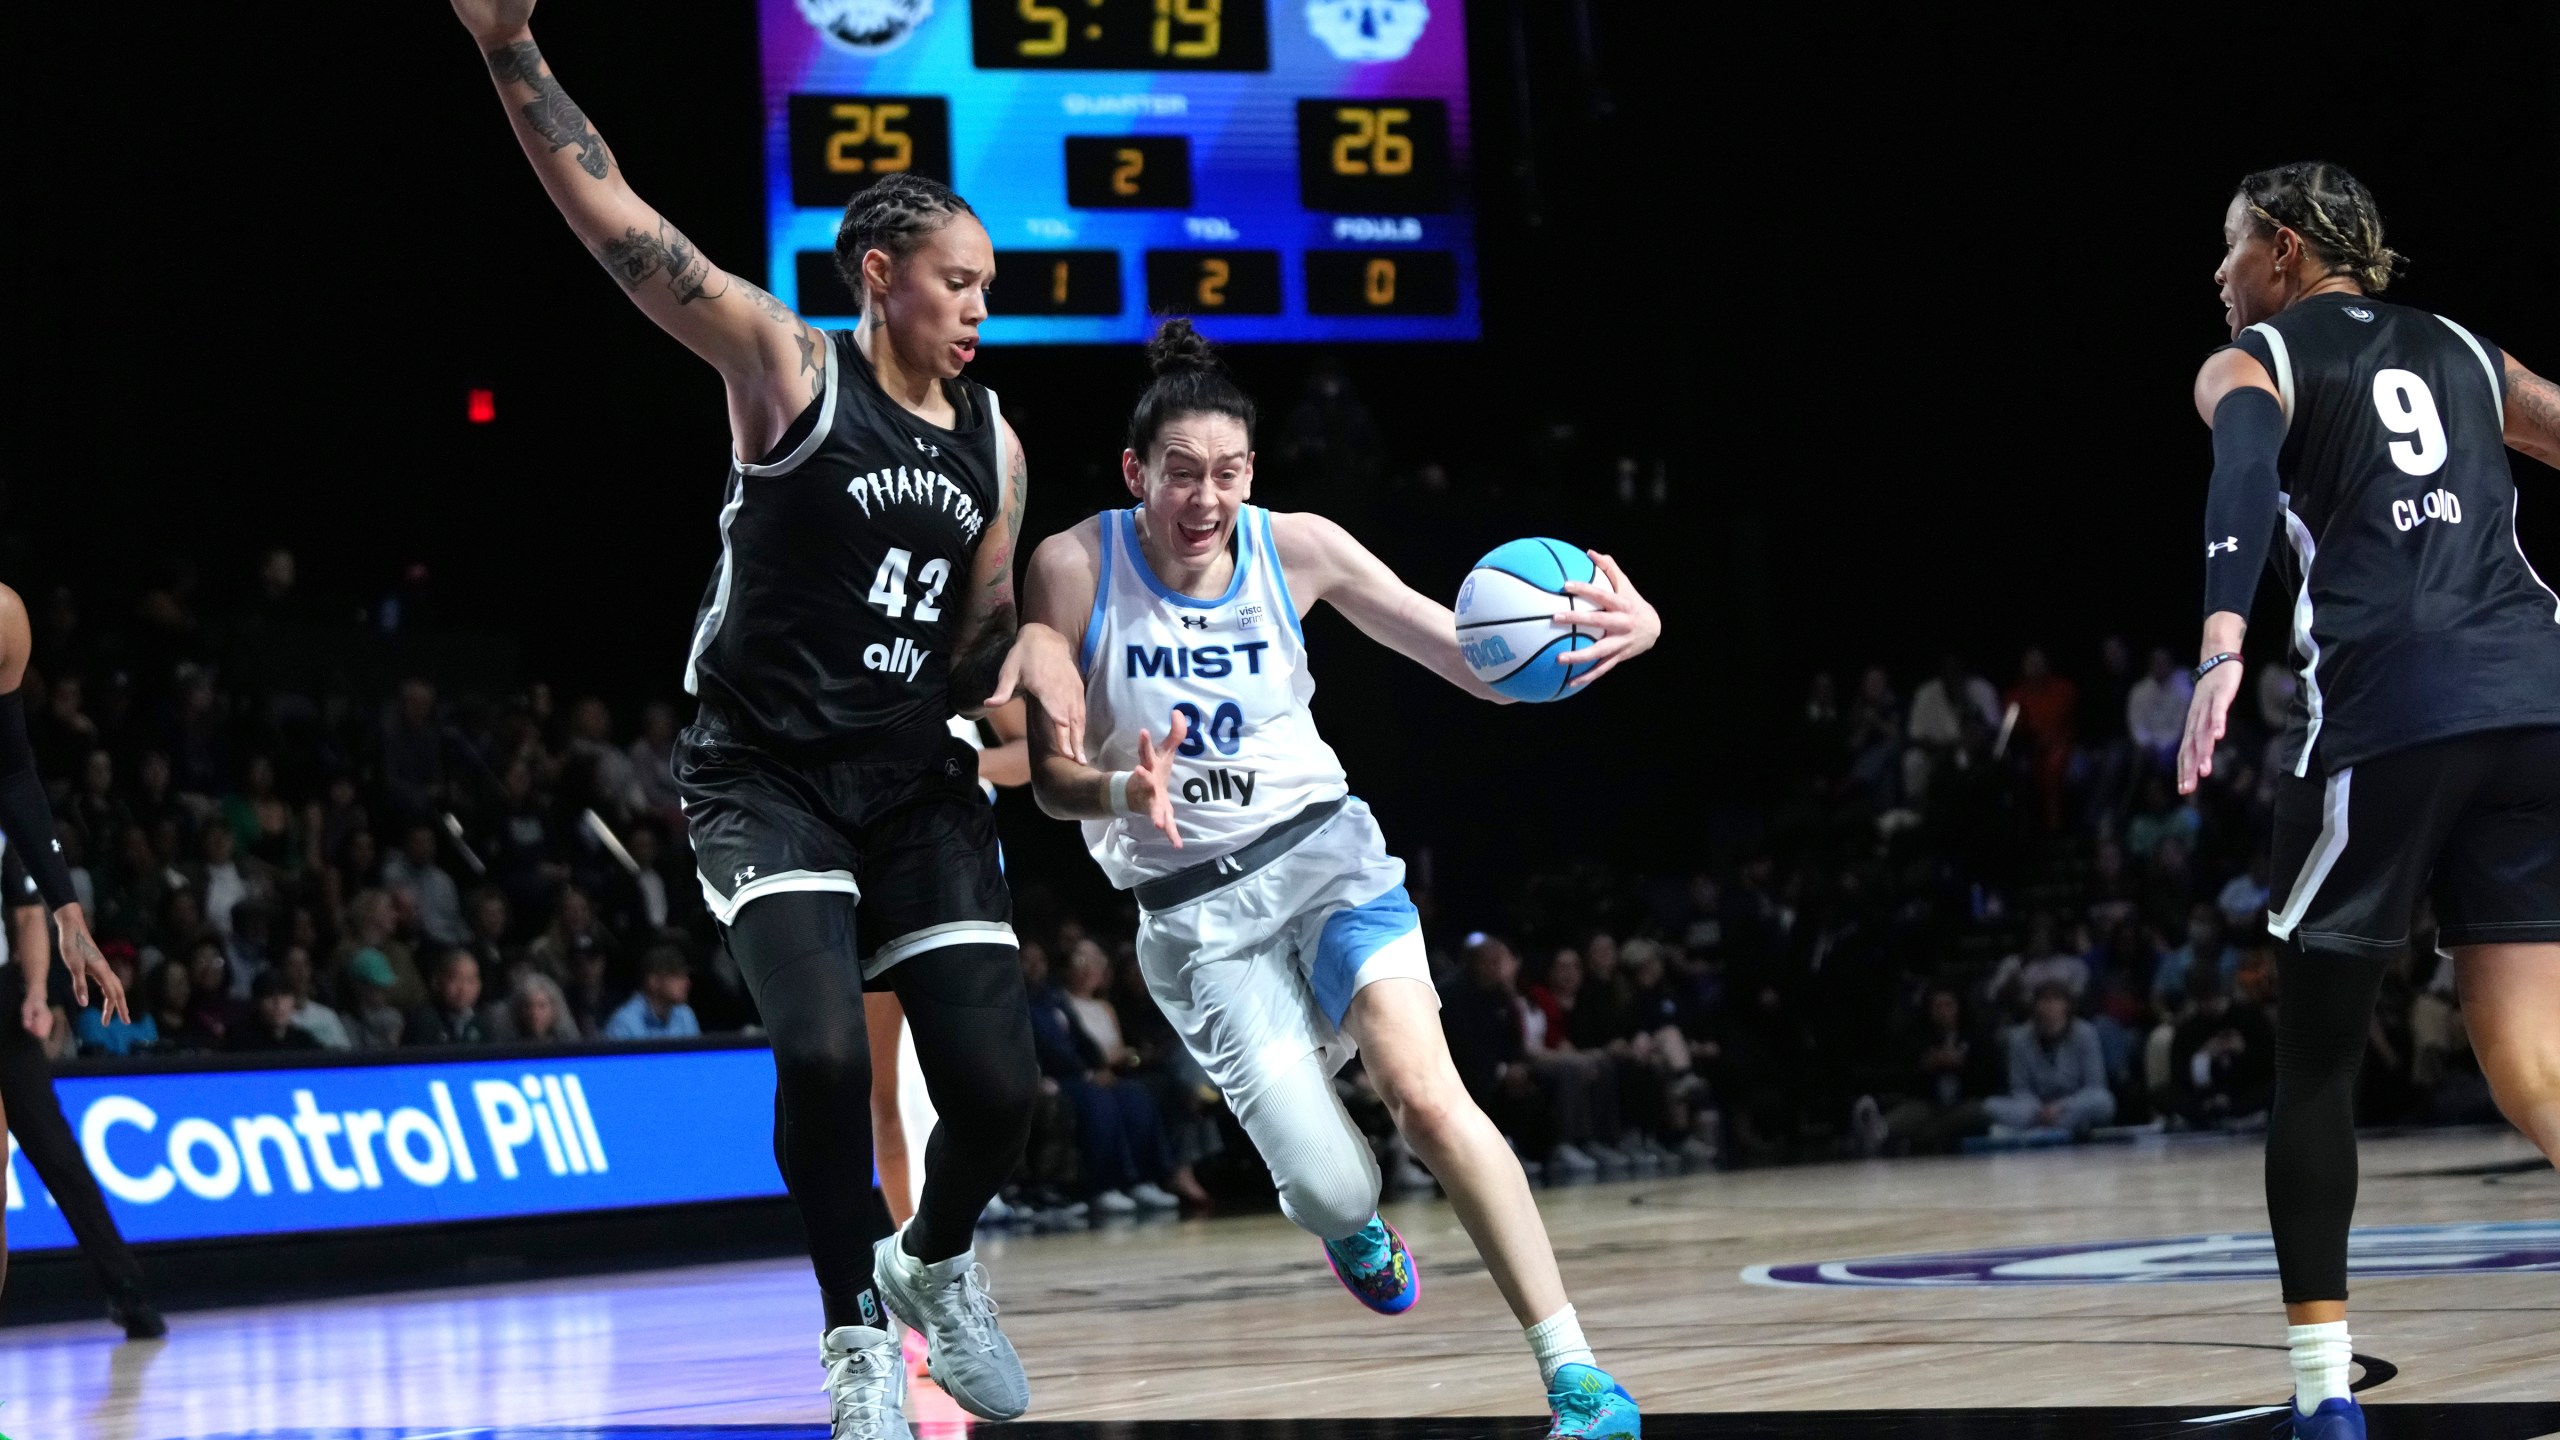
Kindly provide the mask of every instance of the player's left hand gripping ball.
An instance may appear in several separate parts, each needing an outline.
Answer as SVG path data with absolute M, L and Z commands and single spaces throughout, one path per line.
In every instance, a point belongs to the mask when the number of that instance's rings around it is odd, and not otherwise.
M 1569 688 L 1585 687 L 1621 662 L 1651 649 L 1661 634 L 1660 616 L 1613 558 L 1596 551 L 1588 551 L 1590 558 L 1606 585 L 1577 581 L 1566 584 L 1566 593 L 1591 605 L 1590 609 L 1559 612 L 1554 623 L 1586 632 L 1598 631 L 1601 639 L 1557 657 L 1557 662 L 1575 667 Z

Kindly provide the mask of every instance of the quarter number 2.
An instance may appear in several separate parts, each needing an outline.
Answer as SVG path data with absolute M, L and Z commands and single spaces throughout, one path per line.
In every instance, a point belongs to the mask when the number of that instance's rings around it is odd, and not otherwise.
M 2448 443 L 2443 424 L 2428 387 L 2420 376 L 2402 369 L 2385 368 L 2376 373 L 2373 384 L 2373 400 L 2382 424 L 2395 434 L 2417 436 L 2416 443 L 2397 439 L 2387 446 L 2396 468 L 2412 476 L 2431 475 L 2442 467 L 2448 455 Z

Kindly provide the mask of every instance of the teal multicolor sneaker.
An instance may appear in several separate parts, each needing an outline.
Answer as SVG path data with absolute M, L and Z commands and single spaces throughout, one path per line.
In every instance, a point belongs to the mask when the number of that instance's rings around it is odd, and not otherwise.
M 1554 1419 L 1548 1440 L 1641 1440 L 1641 1416 L 1630 1394 L 1604 1371 L 1592 1366 L 1569 1363 L 1559 1368 L 1549 1388 L 1548 1399 Z
M 1363 1229 L 1344 1239 L 1324 1242 L 1324 1250 L 1337 1279 L 1362 1303 L 1377 1313 L 1393 1315 L 1408 1311 L 1419 1298 L 1419 1275 L 1402 1237 L 1375 1214 Z

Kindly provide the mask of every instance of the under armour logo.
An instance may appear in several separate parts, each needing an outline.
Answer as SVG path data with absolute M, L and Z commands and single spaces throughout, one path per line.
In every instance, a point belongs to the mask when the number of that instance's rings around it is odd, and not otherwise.
M 735 872 L 733 879 L 733 885 L 742 885 L 756 876 L 757 869 L 756 865 L 749 865 Z
M 1178 617 L 1182 628 L 1189 630 L 1204 630 L 1208 628 L 1210 623 L 1208 617 L 1194 614 L 1183 614 Z
M 51 841 L 51 848 L 53 852 L 58 854 L 62 852 L 62 847 L 58 838 Z
M 939 446 L 928 442 L 921 437 L 911 436 L 912 441 L 920 452 L 929 457 L 938 458 L 940 453 Z
M 2227 537 L 2224 541 L 2208 541 L 2207 556 L 2209 560 L 2219 553 L 2227 551 L 2236 555 L 2238 547 L 2238 539 L 2236 535 Z

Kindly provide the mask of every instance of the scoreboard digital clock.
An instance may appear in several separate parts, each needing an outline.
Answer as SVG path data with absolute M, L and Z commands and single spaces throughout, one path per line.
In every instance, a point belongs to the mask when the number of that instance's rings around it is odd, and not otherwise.
M 836 275 L 831 248 L 844 205 L 883 175 L 914 172 L 952 184 L 980 214 L 998 253 L 985 338 L 995 345 L 1143 340 L 1157 315 L 1190 314 L 1222 342 L 1475 339 L 1479 332 L 1463 0 L 760 0 L 771 290 L 818 324 L 853 324 L 854 303 Z

